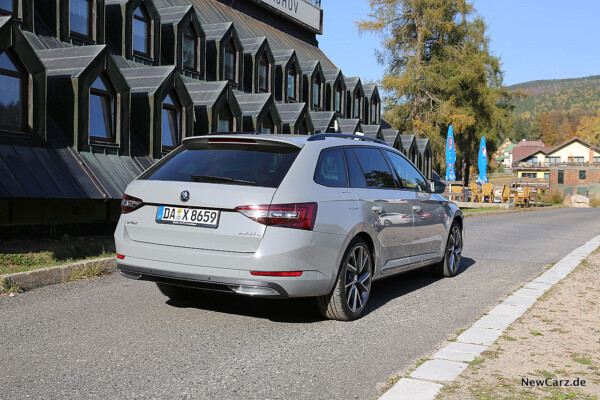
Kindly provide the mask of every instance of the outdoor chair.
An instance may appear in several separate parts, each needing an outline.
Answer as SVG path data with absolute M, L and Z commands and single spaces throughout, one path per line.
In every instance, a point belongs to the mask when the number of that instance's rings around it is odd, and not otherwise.
M 501 201 L 503 203 L 509 203 L 511 199 L 511 192 L 509 187 L 505 184 L 504 184 L 502 188 Z
M 479 186 L 475 183 L 471 183 L 469 186 L 471 190 L 471 197 L 470 201 L 473 202 L 478 202 L 479 200 L 480 195 Z
M 451 201 L 455 201 L 455 198 L 458 198 L 459 202 L 463 200 L 463 186 L 457 185 L 452 185 L 450 194 L 449 195 Z
M 491 183 L 483 183 L 482 188 L 480 202 L 492 202 L 493 200 L 493 184 Z
M 530 187 L 523 187 L 521 191 L 517 193 L 516 202 L 516 203 L 529 205 L 529 200 L 531 189 Z

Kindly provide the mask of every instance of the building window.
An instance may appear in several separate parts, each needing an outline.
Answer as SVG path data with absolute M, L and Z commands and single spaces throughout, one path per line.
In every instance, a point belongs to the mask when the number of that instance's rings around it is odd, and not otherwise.
M 198 36 L 191 25 L 183 32 L 182 45 L 182 63 L 184 69 L 189 70 L 196 72 L 198 71 L 198 53 L 199 55 L 198 46 L 199 41 Z
M 225 106 L 218 116 L 218 132 L 231 132 L 235 131 L 234 126 L 234 120 L 233 115 L 231 111 L 228 106 Z
M 544 173 L 544 179 L 549 179 L 550 175 L 550 173 Z
M 561 162 L 561 158 L 559 157 L 547 157 L 546 160 L 547 163 L 556 164 L 554 163 L 559 163 Z
M 593 160 L 594 164 L 600 164 L 600 157 L 594 157 Z
M 272 117 L 270 113 L 269 113 L 264 120 L 262 126 L 262 132 L 260 133 L 267 134 L 272 134 L 276 133 L 275 125 Z
M 152 22 L 143 3 L 138 7 L 136 8 L 133 14 L 133 50 L 135 54 L 150 58 L 151 56 L 151 30 Z
M 16 14 L 15 12 L 18 8 L 17 0 L 0 0 L 0 14 L 7 14 L 9 15 Z
M 564 170 L 558 170 L 557 173 L 557 183 L 560 184 L 564 184 Z
M 105 79 L 98 77 L 90 87 L 89 112 L 89 134 L 91 139 L 111 142 L 115 142 L 115 100 L 114 92 L 110 89 Z
M 578 163 L 584 163 L 584 157 L 572 157 L 573 161 L 571 162 Z
M 0 129 L 12 131 L 25 131 L 27 127 L 27 92 L 28 78 L 26 73 L 22 72 L 22 68 L 17 68 L 17 62 L 7 53 L 5 52 L 0 55 Z
M 262 92 L 269 92 L 269 72 L 270 66 L 266 54 L 263 54 L 259 61 L 258 68 L 258 90 Z
M 234 48 L 233 40 L 230 40 L 225 47 L 224 58 L 224 79 L 234 83 L 237 82 L 236 76 L 237 62 L 237 52 L 235 46 Z
M 356 96 L 354 99 L 354 107 L 353 118 L 357 118 L 360 119 L 361 100 L 361 99 L 360 95 L 356 95 Z
M 336 87 L 335 94 L 334 107 L 336 112 L 340 114 L 342 113 L 342 99 L 343 94 L 342 90 L 341 85 L 337 84 L 339 85 Z
M 174 95 L 167 95 L 162 104 L 162 117 L 161 126 L 162 146 L 168 149 L 173 148 L 179 145 L 181 141 L 181 113 L 179 105 L 173 100 Z
M 377 101 L 373 100 L 371 106 L 371 120 L 372 124 L 378 124 L 379 120 L 379 114 L 378 110 L 379 104 Z
M 586 178 L 586 172 L 588 171 L 584 170 L 579 170 L 579 179 L 581 180 L 585 180 Z
M 293 66 L 288 70 L 287 79 L 287 96 L 288 100 L 296 100 L 296 84 L 297 74 L 295 66 Z
M 314 82 L 313 83 L 313 106 L 319 108 L 321 107 L 321 83 L 319 78 L 316 78 Z
M 92 38 L 92 24 L 93 6 L 94 0 L 69 0 L 70 31 L 73 34 L 87 38 Z

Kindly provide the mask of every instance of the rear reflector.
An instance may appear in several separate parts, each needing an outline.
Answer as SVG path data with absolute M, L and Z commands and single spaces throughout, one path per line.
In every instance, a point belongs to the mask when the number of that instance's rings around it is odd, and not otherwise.
M 316 218 L 318 206 L 317 203 L 299 203 L 295 204 L 283 204 L 240 206 L 234 209 L 247 217 L 263 225 L 285 227 L 306 230 L 313 230 Z
M 292 271 L 278 272 L 256 271 L 250 271 L 251 275 L 256 276 L 280 277 L 297 277 L 302 275 L 303 271 Z
M 117 259 L 124 259 L 125 257 L 125 256 L 121 254 L 117 254 Z

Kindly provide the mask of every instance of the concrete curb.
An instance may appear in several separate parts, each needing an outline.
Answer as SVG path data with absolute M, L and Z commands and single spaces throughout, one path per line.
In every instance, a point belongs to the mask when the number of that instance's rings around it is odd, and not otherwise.
M 18 285 L 23 291 L 64 282 L 68 280 L 72 275 L 74 271 L 88 268 L 97 267 L 101 273 L 108 273 L 116 271 L 116 259 L 112 257 L 80 261 L 62 265 L 48 267 L 35 270 L 8 274 L 0 275 L 0 294 L 4 293 L 4 287 L 5 283 L 13 285 Z
M 600 246 L 600 236 L 596 236 L 564 257 L 552 267 L 511 294 L 505 300 L 479 319 L 469 328 L 461 333 L 454 342 L 451 342 L 437 352 L 432 359 L 427 360 L 412 372 L 409 377 L 402 378 L 378 399 L 383 400 L 398 400 L 405 399 L 434 400 L 445 384 L 451 384 L 468 366 L 477 356 L 487 349 L 505 332 L 506 328 L 525 313 L 537 300 L 541 296 L 557 283 L 568 275 L 588 256 Z

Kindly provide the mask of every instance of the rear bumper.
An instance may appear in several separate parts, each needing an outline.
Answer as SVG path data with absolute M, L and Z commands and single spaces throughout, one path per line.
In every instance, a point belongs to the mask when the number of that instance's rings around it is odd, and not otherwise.
M 130 266 L 118 262 L 117 267 L 120 274 L 125 277 L 131 279 L 156 282 L 201 289 L 262 297 L 289 297 L 288 293 L 281 285 L 271 282 L 265 282 L 236 279 L 221 277 L 215 277 L 184 273 L 164 271 L 155 269 Z

